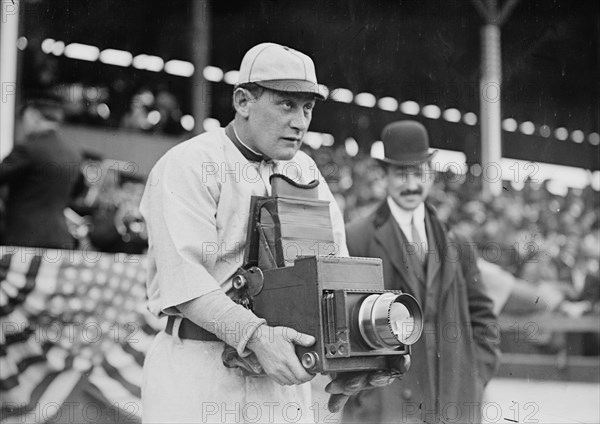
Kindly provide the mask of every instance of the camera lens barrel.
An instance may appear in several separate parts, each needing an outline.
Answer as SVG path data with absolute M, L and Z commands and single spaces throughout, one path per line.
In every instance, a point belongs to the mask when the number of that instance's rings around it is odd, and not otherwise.
M 373 349 L 394 349 L 404 345 L 410 345 L 416 342 L 420 336 L 423 328 L 421 308 L 415 298 L 407 294 L 384 293 L 382 294 L 371 294 L 364 299 L 359 309 L 358 318 L 358 327 L 364 342 Z

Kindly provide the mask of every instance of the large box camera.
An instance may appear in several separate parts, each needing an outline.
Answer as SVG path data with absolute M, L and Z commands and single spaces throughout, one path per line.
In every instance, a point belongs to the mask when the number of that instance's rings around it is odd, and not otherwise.
M 389 368 L 389 359 L 395 356 L 410 354 L 410 345 L 417 341 L 422 331 L 422 311 L 415 298 L 399 291 L 384 290 L 381 259 L 333 256 L 318 254 L 334 249 L 328 202 L 288 194 L 253 198 L 249 229 L 249 243 L 246 250 L 245 267 L 236 274 L 233 284 L 241 299 L 271 326 L 285 326 L 314 336 L 317 342 L 311 347 L 296 346 L 296 351 L 303 366 L 311 372 L 327 373 L 384 369 Z

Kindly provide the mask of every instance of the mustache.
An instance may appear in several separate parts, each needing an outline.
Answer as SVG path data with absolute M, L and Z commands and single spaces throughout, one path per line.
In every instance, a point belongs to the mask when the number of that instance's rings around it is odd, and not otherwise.
M 404 190 L 400 192 L 401 197 L 402 196 L 415 195 L 420 195 L 422 194 L 422 190 L 420 189 L 417 189 L 413 190 Z

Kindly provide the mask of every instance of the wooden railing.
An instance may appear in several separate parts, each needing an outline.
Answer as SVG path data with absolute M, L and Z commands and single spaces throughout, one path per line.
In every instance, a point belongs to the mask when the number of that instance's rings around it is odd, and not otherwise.
M 546 314 L 527 316 L 502 316 L 498 319 L 503 339 L 503 345 L 509 347 L 503 353 L 501 366 L 497 376 L 503 377 L 542 380 L 574 381 L 600 383 L 600 356 L 590 356 L 581 354 L 580 344 L 584 337 L 592 344 L 596 344 L 596 352 L 600 341 L 600 315 L 592 315 L 575 318 L 570 318 L 555 314 Z M 552 353 L 543 353 L 543 339 L 549 339 L 548 333 L 559 334 L 560 343 L 552 349 Z

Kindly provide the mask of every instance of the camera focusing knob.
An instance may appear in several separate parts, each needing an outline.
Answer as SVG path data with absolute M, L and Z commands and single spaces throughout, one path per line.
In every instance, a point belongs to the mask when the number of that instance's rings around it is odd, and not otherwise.
M 233 286 L 236 290 L 239 290 L 243 288 L 247 283 L 245 276 L 240 274 L 236 274 L 233 278 L 232 282 Z
M 233 277 L 232 282 L 234 289 L 241 291 L 245 291 L 247 296 L 253 297 L 259 294 L 262 290 L 264 282 L 264 275 L 260 268 L 254 266 L 247 269 L 240 268 Z
M 301 362 L 304 368 L 308 370 L 310 370 L 314 369 L 317 365 L 319 360 L 319 355 L 315 352 L 307 352 L 302 355 Z

